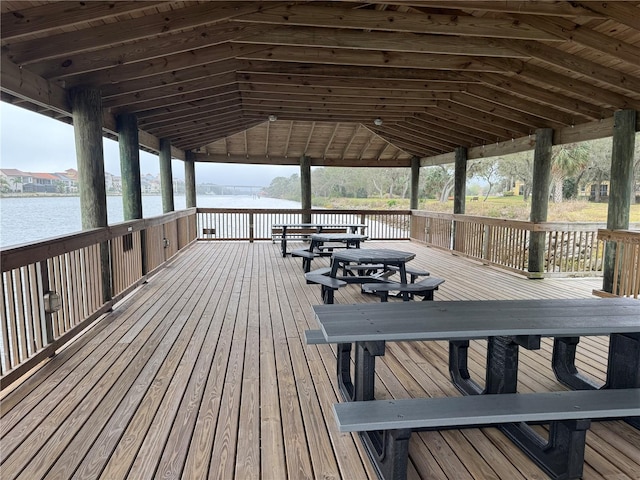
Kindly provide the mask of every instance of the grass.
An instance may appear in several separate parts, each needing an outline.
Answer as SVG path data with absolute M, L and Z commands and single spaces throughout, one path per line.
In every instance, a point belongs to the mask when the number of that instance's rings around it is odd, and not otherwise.
M 513 196 L 511 197 L 489 197 L 485 202 L 482 196 L 477 200 L 472 199 L 476 197 L 467 197 L 465 213 L 471 215 L 529 221 L 530 202 L 525 202 L 522 196 Z M 606 223 L 608 206 L 606 203 L 595 203 L 582 200 L 572 200 L 556 204 L 550 201 L 548 212 L 548 222 L 597 222 Z M 334 199 L 316 199 L 315 206 L 327 208 L 381 209 L 409 209 L 409 199 L 392 199 L 370 198 L 363 199 L 347 198 L 338 198 Z M 435 200 L 422 200 L 419 205 L 419 209 L 424 210 L 451 213 L 453 209 L 453 200 L 442 203 Z M 640 204 L 631 205 L 630 212 L 630 223 L 640 223 Z

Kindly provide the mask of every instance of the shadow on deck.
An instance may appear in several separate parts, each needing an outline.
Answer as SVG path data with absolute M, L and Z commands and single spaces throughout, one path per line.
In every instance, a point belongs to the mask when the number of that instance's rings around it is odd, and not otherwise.
M 376 478 L 356 435 L 338 433 L 330 408 L 338 399 L 335 372 L 335 351 L 329 346 L 305 346 L 303 330 L 316 327 L 310 306 L 321 302 L 319 286 L 305 284 L 300 259 L 280 256 L 278 244 L 221 243 L 196 243 L 113 310 L 88 335 L 59 353 L 36 374 L 2 399 L 1 445 L 2 479 L 78 478 L 129 479 L 181 478 L 262 479 L 338 478 L 355 479 Z M 410 445 L 410 478 L 461 479 L 523 479 L 547 477 L 495 428 L 413 434 Z M 437 300 L 507 299 L 589 297 L 602 281 L 591 279 L 563 279 L 529 280 L 410 242 L 387 243 L 383 246 L 417 253 L 412 264 L 447 280 L 434 295 Z M 386 355 L 377 360 L 377 398 L 392 397 L 459 395 L 448 379 L 447 344 L 442 342 L 389 344 Z M 585 479 L 640 478 L 640 433 L 622 422 L 594 422 L 588 434 L 584 473 Z M 551 343 L 545 341 L 540 351 L 521 350 L 520 391 L 562 390 L 550 369 Z M 607 339 L 593 337 L 580 342 L 578 361 L 583 370 L 602 380 L 605 371 Z M 336 303 L 375 302 L 376 297 L 363 295 L 353 284 L 336 292 Z M 468 365 L 475 375 L 482 375 L 484 342 L 472 342 Z M 329 264 L 327 258 L 314 260 L 312 268 Z

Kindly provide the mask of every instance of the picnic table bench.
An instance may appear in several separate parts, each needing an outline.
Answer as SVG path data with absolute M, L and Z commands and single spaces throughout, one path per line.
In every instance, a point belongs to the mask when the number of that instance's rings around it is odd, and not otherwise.
M 407 457 L 406 444 L 412 431 L 427 428 L 463 428 L 494 423 L 553 478 L 579 478 L 582 471 L 586 433 L 591 419 L 624 417 L 633 426 L 640 429 L 640 375 L 640 301 L 621 298 L 602 299 L 572 299 L 505 301 L 423 302 L 343 305 L 317 305 L 313 307 L 321 330 L 304 333 L 310 344 L 336 343 L 338 383 L 343 398 L 354 405 L 335 406 L 341 428 L 359 431 L 371 458 L 383 478 L 405 478 Z M 575 392 L 541 394 L 537 397 L 517 393 L 518 348 L 539 349 L 541 337 L 578 339 L 588 335 L 610 335 L 609 360 L 605 385 Z M 449 343 L 449 369 L 453 383 L 466 399 L 420 399 L 415 403 L 393 400 L 400 410 L 385 406 L 374 399 L 375 357 L 383 355 L 387 341 L 425 341 L 446 339 Z M 466 363 L 469 340 L 488 339 L 484 388 L 472 379 Z M 554 342 L 552 361 L 555 373 L 569 378 L 558 378 L 567 385 L 578 373 L 570 350 L 564 349 L 561 342 Z M 544 438 L 518 418 L 524 421 L 551 422 L 549 440 Z M 354 415 L 372 419 L 377 408 L 387 409 L 381 420 L 366 424 L 351 421 Z M 442 401 L 469 415 L 462 421 L 442 409 Z M 490 410 L 491 401 L 505 401 L 505 408 L 496 414 Z M 351 345 L 355 344 L 355 368 L 353 378 L 351 372 Z M 547 413 L 541 414 L 536 405 L 548 404 Z M 584 410 L 568 408 L 573 401 Z M 427 426 L 435 417 L 443 417 L 434 425 Z M 560 362 L 567 368 L 556 370 L 556 362 Z M 407 422 L 399 421 L 397 415 L 406 415 Z M 487 423 L 487 415 L 496 417 Z

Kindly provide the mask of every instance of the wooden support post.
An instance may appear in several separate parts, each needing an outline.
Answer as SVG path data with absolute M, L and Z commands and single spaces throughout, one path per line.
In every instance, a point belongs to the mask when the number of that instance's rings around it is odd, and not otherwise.
M 303 155 L 300 159 L 300 170 L 301 192 L 301 208 L 304 210 L 310 210 L 312 205 L 311 182 L 311 174 L 310 165 L 311 167 L 310 157 Z M 302 214 L 302 223 L 311 223 L 311 214 Z
M 415 156 L 411 160 L 411 174 L 410 209 L 417 210 L 419 206 L 419 188 L 420 166 L 420 158 Z
M 455 152 L 454 189 L 454 197 L 453 214 L 465 214 L 466 194 L 467 166 L 467 149 L 464 147 L 456 147 Z M 453 249 L 459 251 L 464 251 L 463 238 L 456 222 L 454 219 L 452 234 L 453 244 Z
M 636 119 L 637 112 L 633 110 L 622 110 L 614 112 L 614 119 L 612 153 L 610 180 L 610 188 L 608 204 L 607 229 L 613 230 L 629 228 L 629 223 L 631 196 L 634 192 L 634 158 Z M 603 275 L 603 290 L 612 293 L 615 281 L 614 274 L 616 246 L 614 242 L 609 242 L 605 251 Z
M 117 123 L 122 181 L 122 188 L 123 210 L 124 220 L 143 219 L 142 204 L 141 181 L 139 149 L 139 142 L 137 116 L 130 114 L 124 114 L 117 117 Z
M 536 134 L 536 141 L 535 145 L 531 201 L 530 222 L 538 223 L 547 221 L 550 187 L 552 157 L 553 129 L 537 129 Z M 544 270 L 544 260 L 546 232 L 530 232 L 528 270 L 530 278 L 543 278 Z
M 464 214 L 465 212 L 466 191 L 467 169 L 467 149 L 464 147 L 456 147 L 455 152 L 454 203 L 453 210 L 453 214 Z
M 76 88 L 71 90 L 69 96 L 72 113 L 78 171 L 78 180 L 80 195 L 82 230 L 107 227 L 107 210 L 105 180 L 102 129 L 102 107 L 100 90 L 88 88 Z M 111 300 L 111 275 L 109 246 L 108 242 L 103 242 L 100 249 L 101 255 L 101 269 L 103 302 Z
M 185 171 L 186 206 L 188 208 L 192 208 L 196 207 L 196 197 L 197 195 L 196 190 L 195 167 L 195 153 L 191 151 L 186 152 Z
M 161 187 L 162 197 L 163 213 L 173 212 L 175 210 L 174 206 L 173 185 L 171 157 L 171 144 L 169 140 L 165 139 L 160 139 L 160 146 L 159 159 L 160 167 Z

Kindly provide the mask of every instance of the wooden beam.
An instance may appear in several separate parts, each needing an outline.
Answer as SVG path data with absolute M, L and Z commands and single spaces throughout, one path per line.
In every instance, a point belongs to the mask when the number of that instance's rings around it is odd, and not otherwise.
M 136 110 L 135 103 L 151 102 L 155 100 L 161 100 L 160 102 L 150 103 L 155 108 L 159 105 L 170 105 L 174 101 L 181 103 L 185 101 L 185 98 L 198 99 L 204 98 L 209 90 L 212 95 L 234 91 L 238 91 L 234 81 L 236 77 L 232 74 L 225 74 L 220 76 L 216 77 L 216 83 L 202 79 L 175 85 L 170 85 L 153 89 L 105 98 L 104 104 L 110 108 L 125 106 L 131 106 L 125 110 L 131 112 Z M 232 86 L 226 89 L 220 89 L 226 86 Z M 192 97 L 188 97 L 191 93 L 195 93 Z M 175 96 L 177 99 L 171 98 Z
M 312 27 L 324 27 L 346 29 L 359 29 L 379 31 L 425 33 L 445 35 L 528 39 L 553 41 L 558 39 L 553 36 L 524 24 L 503 19 L 483 18 L 430 14 L 426 15 L 418 15 L 410 13 L 356 9 L 302 5 L 290 5 L 255 14 L 249 14 L 235 17 L 233 21 L 245 21 L 253 23 L 265 23 L 277 25 L 292 25 Z
M 479 83 L 472 80 L 467 83 L 460 82 L 419 80 L 397 78 L 393 79 L 372 79 L 366 76 L 368 68 L 362 68 L 360 77 L 347 77 L 312 75 L 287 75 L 256 73 L 237 73 L 237 79 L 243 90 L 270 92 L 290 91 L 292 87 L 302 90 L 306 87 L 310 92 L 335 93 L 335 89 L 356 89 L 364 94 L 378 94 L 378 91 L 392 91 L 399 90 L 406 91 L 409 96 L 426 91 L 450 92 L 462 91 L 471 83 Z
M 103 48 L 108 48 L 113 44 L 135 41 L 205 25 L 225 22 L 235 16 L 260 10 L 262 5 L 248 2 L 241 5 L 233 3 L 218 4 L 214 8 L 208 3 L 158 13 L 82 29 L 69 32 L 26 41 L 11 45 L 9 49 L 10 59 L 20 66 L 52 58 L 58 58 L 81 52 L 87 52 Z
M 431 111 L 447 112 L 454 115 L 458 122 L 472 123 L 477 128 L 485 131 L 488 133 L 493 133 L 502 139 L 519 137 L 521 133 L 527 135 L 531 131 L 531 127 L 502 118 L 498 116 L 476 110 L 470 107 L 447 101 L 438 102 L 438 108 L 428 110 Z M 466 120 L 460 117 L 466 117 Z M 450 116 L 448 118 L 455 118 Z
M 288 62 L 262 61 L 246 61 L 244 66 L 238 72 L 252 74 L 261 73 L 286 76 L 303 77 L 309 76 L 322 77 L 335 77 L 373 80 L 374 79 L 388 79 L 413 80 L 435 82 L 435 81 L 454 82 L 460 81 L 464 82 L 471 81 L 465 74 L 453 71 L 444 71 L 404 68 L 390 69 L 382 67 L 314 64 L 307 62 L 301 64 Z
M 614 20 L 635 29 L 640 31 L 640 17 L 637 4 L 633 4 L 633 2 L 619 1 L 597 2 L 589 2 L 585 1 L 579 3 L 581 8 Z
M 117 2 L 109 2 L 69 3 L 62 11 L 57 4 L 46 4 L 1 14 L 0 21 L 2 28 L 2 38 L 3 42 L 34 34 L 42 34 L 52 30 L 73 26 L 86 22 L 102 20 L 128 13 L 138 12 L 143 10 L 154 9 L 167 2 L 161 1 L 148 1 L 144 2 L 132 1 L 121 1 Z
M 217 154 L 196 153 L 195 156 L 196 161 L 204 163 L 222 163 L 245 164 L 270 165 L 289 165 L 294 166 L 299 164 L 299 158 L 281 156 L 277 157 L 251 156 L 245 156 Z M 371 158 L 358 161 L 357 167 L 379 167 L 386 168 L 409 167 L 411 162 L 410 158 L 398 160 Z M 340 158 L 314 158 L 311 158 L 311 166 L 354 167 L 353 160 L 347 160 Z
M 453 8 L 474 11 L 507 12 L 514 13 L 521 13 L 554 16 L 569 16 L 603 18 L 607 16 L 590 7 L 591 2 L 583 4 L 576 2 L 560 2 L 556 1 L 544 2 L 532 2 L 531 0 L 517 1 L 508 0 L 504 1 L 464 0 L 455 0 L 454 5 L 450 1 L 434 0 L 421 0 L 420 6 L 424 7 Z M 606 2 L 609 3 L 621 3 L 619 2 Z M 397 2 L 387 2 L 392 4 Z
M 509 45 L 489 37 L 471 37 L 444 35 L 431 35 L 426 32 L 419 33 L 372 31 L 359 31 L 344 29 L 327 30 L 326 28 L 302 27 L 282 27 L 266 31 L 258 35 L 246 35 L 235 40 L 238 43 L 248 43 L 275 46 L 283 46 L 316 47 L 336 49 L 379 50 L 391 52 L 405 52 L 481 56 L 506 57 L 519 56 L 507 46 Z
M 503 75 L 487 73 L 474 73 L 468 75 L 472 78 L 479 81 L 493 89 L 496 89 L 497 95 L 508 93 L 507 98 L 511 97 L 520 96 L 540 104 L 543 109 L 547 107 L 553 107 L 561 109 L 571 115 L 578 117 L 583 117 L 589 120 L 596 120 L 607 117 L 613 114 L 613 109 L 604 108 L 593 103 L 563 95 L 559 95 L 554 91 L 536 86 L 517 79 L 517 78 Z M 468 88 L 470 94 L 474 89 Z
M 416 53 L 400 52 L 340 50 L 304 47 L 290 47 L 274 47 L 268 50 L 263 50 L 236 56 L 238 58 L 249 60 L 276 61 L 284 61 L 304 63 L 315 63 L 335 65 L 350 65 L 395 68 L 416 68 L 464 71 L 502 72 L 505 67 L 498 67 L 480 60 L 488 57 L 474 57 L 458 55 L 433 55 Z M 493 58 L 493 60 L 505 60 L 500 58 Z
M 408 95 L 399 98 L 394 96 L 382 97 L 373 95 L 355 96 L 345 96 L 323 95 L 303 94 L 296 92 L 289 95 L 285 93 L 272 93 L 248 91 L 243 90 L 241 85 L 242 100 L 254 104 L 260 104 L 260 102 L 286 102 L 292 104 L 300 103 L 304 105 L 317 103 L 322 104 L 355 105 L 373 106 L 378 105 L 383 105 L 391 107 L 427 107 L 436 105 L 436 99 L 416 99 L 412 98 Z
M 71 79 L 75 76 L 156 58 L 180 54 L 188 54 L 189 51 L 221 44 L 246 35 L 255 35 L 265 30 L 265 27 L 247 24 L 228 23 L 224 24 L 209 25 L 178 33 L 141 40 L 135 43 L 135 48 L 131 48 L 131 44 L 118 45 L 96 51 L 72 54 L 64 57 L 41 61 L 31 64 L 28 68 L 43 77 L 51 79 Z
M 144 118 L 147 113 L 151 114 L 158 109 L 177 108 L 187 108 L 193 101 L 205 101 L 220 96 L 226 95 L 237 92 L 237 85 L 231 82 L 223 85 L 206 88 L 202 90 L 190 91 L 189 93 L 172 95 L 168 97 L 156 96 L 152 98 L 148 98 L 140 102 L 135 102 L 135 95 L 124 97 L 120 97 L 116 100 L 112 101 L 104 101 L 104 105 L 109 105 L 109 109 L 116 114 L 125 112 L 136 113 L 140 118 Z M 134 103 L 127 103 L 123 100 L 127 98 L 134 100 Z
M 512 14 L 511 16 L 536 28 L 547 32 L 555 36 L 590 48 L 601 52 L 612 58 L 616 58 L 637 67 L 640 56 L 640 47 L 627 43 L 613 37 L 595 31 L 583 25 L 577 24 L 567 19 L 555 17 L 554 18 L 531 15 Z M 639 15 L 640 11 L 636 8 L 635 16 Z
M 640 80 L 632 76 L 622 72 L 572 54 L 567 53 L 539 42 L 511 42 L 512 48 L 522 53 L 526 53 L 540 61 L 554 65 L 570 72 L 574 72 L 591 79 L 602 82 L 629 92 L 635 94 L 640 90 Z M 547 76 L 557 76 L 552 72 L 548 72 Z M 493 63 L 493 59 L 487 57 L 488 63 Z

